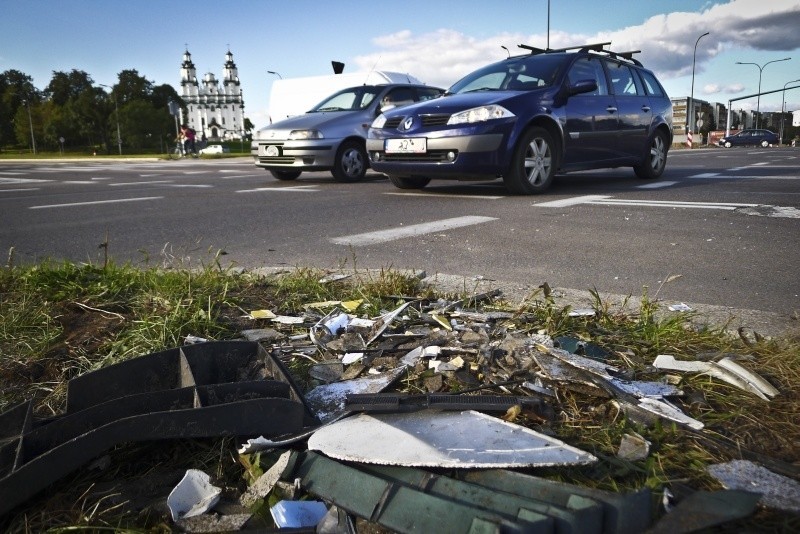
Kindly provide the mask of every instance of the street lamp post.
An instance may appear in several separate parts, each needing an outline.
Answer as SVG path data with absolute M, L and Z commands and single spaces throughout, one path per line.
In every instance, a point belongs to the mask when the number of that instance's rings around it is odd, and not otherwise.
M 762 65 L 756 63 L 748 62 L 736 62 L 736 64 L 745 65 L 755 65 L 759 70 L 759 75 L 758 94 L 757 101 L 756 124 L 756 128 L 760 127 L 759 126 L 760 118 L 760 105 L 761 83 L 761 79 L 763 70 L 767 65 L 771 63 L 789 60 L 792 58 L 788 57 L 777 60 L 770 61 Z
M 280 73 L 275 71 L 268 70 L 267 72 L 270 74 L 277 75 L 281 80 L 282 78 L 282 77 Z
M 25 104 L 29 118 L 30 131 L 31 135 L 32 149 L 34 155 L 38 154 L 37 153 L 34 132 L 32 124 L 32 119 L 30 107 L 28 100 L 22 100 L 24 106 Z
M 690 110 L 691 115 L 690 122 L 690 130 L 693 134 L 695 131 L 695 115 L 696 115 L 694 102 L 693 98 L 695 75 L 696 54 L 697 46 L 701 38 L 705 36 L 710 34 L 710 32 L 706 32 L 697 38 L 694 48 L 693 60 L 692 75 L 691 91 L 690 98 Z
M 115 102 L 115 109 L 117 132 L 117 140 L 119 155 L 122 155 L 122 145 L 120 129 L 119 112 L 118 107 L 118 103 L 117 98 L 114 92 L 112 87 L 103 84 L 99 84 L 100 86 L 108 88 L 110 90 Z
M 779 147 L 783 142 L 784 125 L 785 115 L 785 94 L 786 86 L 791 83 L 800 82 L 800 79 L 796 80 L 793 80 L 785 83 L 784 86 L 782 96 L 781 121 L 779 141 Z

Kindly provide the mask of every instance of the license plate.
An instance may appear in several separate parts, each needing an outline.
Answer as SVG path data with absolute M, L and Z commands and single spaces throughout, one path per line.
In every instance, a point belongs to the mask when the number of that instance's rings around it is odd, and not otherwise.
M 401 139 L 385 139 L 385 153 L 426 153 L 426 138 L 405 138 Z

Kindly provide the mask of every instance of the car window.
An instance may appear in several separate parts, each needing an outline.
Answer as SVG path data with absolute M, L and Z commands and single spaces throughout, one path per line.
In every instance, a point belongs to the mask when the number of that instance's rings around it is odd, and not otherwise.
M 509 88 L 509 83 L 518 82 L 524 85 L 527 90 L 552 85 L 558 77 L 561 67 L 565 61 L 564 56 L 559 54 L 546 55 L 524 56 L 511 58 L 504 61 L 492 64 L 471 73 L 457 82 L 449 89 L 449 93 L 461 93 L 486 90 L 497 90 Z
M 363 109 L 367 107 L 375 98 L 382 89 L 381 87 L 367 86 L 362 86 L 343 90 L 331 96 L 313 108 L 311 112 L 332 111 L 347 111 Z
M 655 77 L 652 73 L 642 70 L 638 70 L 639 73 L 644 83 L 645 88 L 648 95 L 661 96 L 666 96 L 663 90 Z
M 436 88 L 417 88 L 418 97 L 419 101 L 424 101 L 436 98 L 442 95 L 443 90 Z
M 608 95 L 608 89 L 605 74 L 599 58 L 589 57 L 577 59 L 568 72 L 568 81 L 570 85 L 575 85 L 578 81 L 593 80 L 597 83 L 598 89 L 593 92 L 583 94 L 586 95 Z
M 415 100 L 415 94 L 413 88 L 409 87 L 398 87 L 390 91 L 385 95 L 381 105 L 381 107 L 388 106 L 404 106 L 413 103 Z
M 608 68 L 612 86 L 616 95 L 644 95 L 644 92 L 640 85 L 631 68 L 627 65 L 610 61 L 606 62 Z

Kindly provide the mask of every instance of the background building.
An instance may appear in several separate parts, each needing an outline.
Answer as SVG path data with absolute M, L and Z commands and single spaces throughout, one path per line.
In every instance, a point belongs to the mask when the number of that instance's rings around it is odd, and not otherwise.
M 186 105 L 186 116 L 181 112 L 180 120 L 196 131 L 199 140 L 204 136 L 210 141 L 239 140 L 244 137 L 244 101 L 237 70 L 232 53 L 228 50 L 224 65 L 221 86 L 212 72 L 206 73 L 200 83 L 198 83 L 195 66 L 191 59 L 191 54 L 186 49 L 180 71 L 181 77 L 181 95 Z

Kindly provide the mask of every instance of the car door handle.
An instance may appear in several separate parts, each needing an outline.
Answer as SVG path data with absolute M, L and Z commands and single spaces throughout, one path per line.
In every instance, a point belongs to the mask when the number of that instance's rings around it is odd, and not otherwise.
M 642 111 L 646 113 L 649 113 L 651 109 L 649 106 L 642 106 Z
M 616 107 L 610 106 L 606 108 L 607 112 L 612 113 L 614 113 L 618 111 L 618 108 Z

